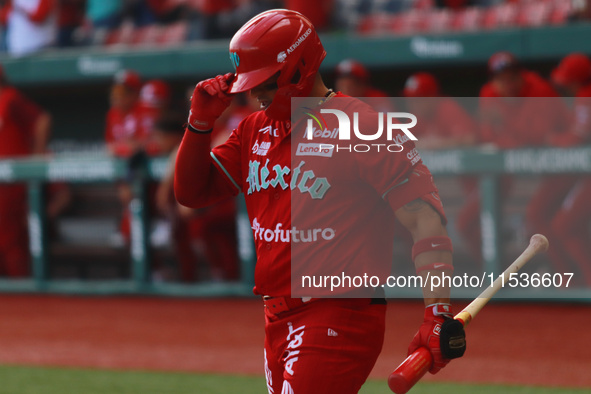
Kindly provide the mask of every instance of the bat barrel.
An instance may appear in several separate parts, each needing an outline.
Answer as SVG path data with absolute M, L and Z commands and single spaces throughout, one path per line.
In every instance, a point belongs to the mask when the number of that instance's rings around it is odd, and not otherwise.
M 388 382 L 389 387 L 395 394 L 405 394 L 428 372 L 433 362 L 432 356 L 427 348 L 421 347 L 405 359 L 394 372 L 389 375 Z

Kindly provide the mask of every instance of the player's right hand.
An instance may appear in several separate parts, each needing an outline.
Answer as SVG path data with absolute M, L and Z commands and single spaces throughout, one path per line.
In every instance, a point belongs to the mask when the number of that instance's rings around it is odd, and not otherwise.
M 466 347 L 463 327 L 460 322 L 453 319 L 451 305 L 443 303 L 426 306 L 424 320 L 408 349 L 408 355 L 413 353 L 420 347 L 426 347 L 430 352 L 433 358 L 433 363 L 429 371 L 431 374 L 435 374 L 449 363 L 450 359 L 460 357 L 464 352 Z M 459 328 L 455 323 L 459 324 Z
M 196 86 L 191 99 L 191 107 L 188 120 L 188 126 L 194 130 L 202 132 L 212 130 L 215 122 L 218 118 L 230 104 L 232 99 L 232 95 L 228 93 L 230 83 L 236 75 L 232 73 L 227 74 L 218 76 L 199 82 Z

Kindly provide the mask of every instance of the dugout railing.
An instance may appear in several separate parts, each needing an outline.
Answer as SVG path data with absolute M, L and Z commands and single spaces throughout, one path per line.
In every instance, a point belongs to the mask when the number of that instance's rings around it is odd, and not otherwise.
M 151 159 L 131 169 L 126 161 L 109 157 L 93 157 L 89 158 L 58 156 L 59 157 L 0 160 L 0 183 L 26 182 L 28 191 L 30 252 L 32 263 L 32 274 L 30 279 L 0 279 L 0 292 L 32 292 L 88 294 L 142 294 L 184 296 L 236 296 L 251 295 L 255 258 L 249 221 L 242 204 L 237 217 L 238 248 L 241 267 L 241 281 L 234 283 L 198 283 L 189 285 L 152 282 L 150 275 L 150 253 L 146 187 L 148 181 L 161 179 L 168 163 L 165 158 Z M 50 278 L 48 267 L 48 251 L 45 227 L 45 211 L 44 184 L 50 182 L 81 183 L 113 183 L 122 179 L 132 183 L 135 196 L 129 208 L 132 214 L 130 247 L 131 273 L 128 280 L 63 280 Z M 501 175 L 541 175 L 572 174 L 591 175 L 591 146 L 567 149 L 555 148 L 509 150 L 503 151 L 485 148 L 464 150 L 430 151 L 421 152 L 423 158 L 435 177 L 474 175 L 478 177 L 481 194 L 481 220 L 483 271 L 498 274 L 503 266 L 501 240 L 501 228 L 502 216 L 499 201 L 499 188 Z M 554 288 L 535 293 L 534 297 L 546 299 L 591 300 L 591 288 Z M 389 291 L 389 296 L 412 297 L 421 293 L 399 289 Z M 476 292 L 460 290 L 454 292 L 455 297 L 471 297 Z M 511 289 L 504 293 L 511 296 Z

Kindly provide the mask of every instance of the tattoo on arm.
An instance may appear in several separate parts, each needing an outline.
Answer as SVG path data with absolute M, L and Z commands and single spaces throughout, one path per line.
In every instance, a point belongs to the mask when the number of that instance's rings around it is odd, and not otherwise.
M 425 208 L 428 204 L 423 200 L 419 198 L 408 203 L 403 206 L 403 209 L 408 212 L 417 212 Z

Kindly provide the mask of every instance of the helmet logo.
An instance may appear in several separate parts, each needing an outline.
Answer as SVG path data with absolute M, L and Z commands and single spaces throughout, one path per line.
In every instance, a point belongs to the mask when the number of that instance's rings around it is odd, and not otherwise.
M 237 69 L 239 65 L 240 61 L 240 59 L 237 53 L 235 52 L 230 52 L 230 59 L 235 69 Z
M 287 56 L 288 55 L 284 52 L 286 51 L 281 51 L 283 52 L 278 53 L 277 58 L 277 62 L 280 63 L 284 62 Z
M 287 49 L 287 53 L 290 54 L 296 49 L 297 49 L 302 42 L 305 41 L 308 36 L 312 33 L 312 29 L 311 28 L 307 28 L 309 29 L 301 36 L 298 39 L 291 47 Z

